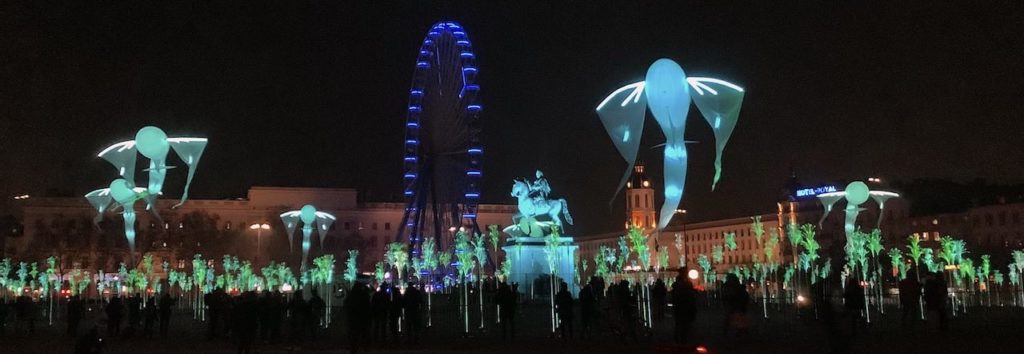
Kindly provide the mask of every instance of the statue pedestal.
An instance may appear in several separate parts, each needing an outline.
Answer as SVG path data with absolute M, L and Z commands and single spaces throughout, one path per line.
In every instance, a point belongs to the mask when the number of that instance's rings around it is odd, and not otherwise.
M 547 246 L 543 237 L 509 237 L 506 245 L 502 247 L 512 266 L 511 272 L 508 277 L 508 284 L 519 283 L 518 291 L 530 298 L 546 298 L 550 296 L 548 276 L 552 273 L 548 261 L 548 255 L 545 251 Z M 556 275 L 559 280 L 555 282 L 555 289 L 557 293 L 559 281 L 563 281 L 567 283 L 571 292 L 576 295 L 579 289 L 575 283 L 575 267 L 574 258 L 579 246 L 575 244 L 572 237 L 560 237 L 554 257 Z

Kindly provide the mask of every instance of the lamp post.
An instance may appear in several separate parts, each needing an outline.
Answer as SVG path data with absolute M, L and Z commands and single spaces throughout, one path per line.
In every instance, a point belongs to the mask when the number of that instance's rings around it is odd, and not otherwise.
M 262 223 L 260 224 L 252 224 L 249 228 L 253 230 L 256 230 L 257 234 L 257 244 L 256 255 L 254 265 L 258 262 L 260 249 L 261 249 L 261 235 L 263 230 L 269 230 L 271 226 L 267 223 Z

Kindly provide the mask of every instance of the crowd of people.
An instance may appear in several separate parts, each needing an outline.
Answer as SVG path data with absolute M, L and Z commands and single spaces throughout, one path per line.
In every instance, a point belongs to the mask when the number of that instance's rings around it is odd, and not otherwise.
M 553 299 L 556 334 L 564 340 L 593 338 L 611 333 L 624 341 L 638 342 L 641 336 L 652 334 L 644 319 L 660 324 L 671 314 L 674 341 L 679 344 L 692 343 L 691 332 L 697 313 L 700 294 L 682 268 L 670 287 L 659 278 L 646 288 L 624 280 L 608 285 L 602 277 L 591 277 L 574 295 L 567 283 L 559 282 Z M 325 318 L 326 303 L 316 290 L 286 294 L 268 291 L 231 294 L 219 289 L 203 296 L 207 339 L 225 338 L 236 344 L 240 352 L 250 352 L 257 341 L 301 348 L 306 341 L 316 341 L 331 319 Z M 371 344 L 402 343 L 414 344 L 419 341 L 427 311 L 426 296 L 421 283 L 401 287 L 387 282 L 374 288 L 358 281 L 346 293 L 339 314 L 344 316 L 350 344 L 355 351 Z M 77 345 L 81 352 L 95 352 L 100 344 L 99 326 L 104 326 L 103 338 L 167 337 L 177 300 L 168 293 L 146 298 L 139 294 L 112 297 L 104 301 L 90 303 L 76 295 L 69 297 L 63 307 L 67 336 L 79 338 Z M 829 279 L 819 281 L 810 288 L 812 295 L 802 306 L 813 305 L 828 334 L 839 342 L 843 340 L 835 323 L 840 316 L 850 320 L 850 335 L 855 335 L 864 322 L 862 316 L 867 307 L 864 287 L 856 278 L 850 277 L 840 293 L 828 293 Z M 946 330 L 947 284 L 941 272 L 922 272 L 922 283 L 916 277 L 907 277 L 898 283 L 902 324 L 914 327 L 921 310 L 936 319 L 940 329 Z M 724 335 L 744 336 L 752 321 L 747 313 L 752 300 L 747 286 L 734 274 L 729 274 L 713 294 L 722 309 L 722 330 Z M 486 292 L 490 308 L 494 307 L 501 340 L 514 340 L 521 301 L 518 285 L 492 280 L 475 284 L 472 291 Z M 13 331 L 32 336 L 44 305 L 26 294 L 0 302 L 0 335 Z M 95 326 L 81 326 L 88 308 L 102 310 Z M 449 301 L 458 300 L 459 296 L 448 296 Z M 8 326 L 8 317 L 16 322 Z

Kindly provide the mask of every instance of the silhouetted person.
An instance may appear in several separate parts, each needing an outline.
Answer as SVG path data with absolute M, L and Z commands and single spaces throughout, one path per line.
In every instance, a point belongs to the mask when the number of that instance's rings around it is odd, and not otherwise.
M 673 314 L 675 323 L 674 338 L 675 342 L 679 344 L 686 343 L 689 330 L 695 318 L 696 312 L 696 292 L 689 278 L 684 276 L 685 272 L 681 272 L 672 287 L 671 296 L 674 312 Z
M 916 324 L 915 314 L 920 308 L 920 296 L 922 292 L 920 283 L 915 278 L 907 277 L 899 282 L 898 286 L 901 306 L 902 306 L 901 323 L 905 326 L 909 321 L 912 326 L 915 322 Z
M 355 354 L 365 341 L 367 336 L 371 320 L 371 303 L 369 289 L 363 284 L 356 282 L 347 296 L 344 301 L 344 309 L 346 317 L 350 344 L 352 353 Z
M 120 336 L 120 330 L 124 312 L 124 308 L 122 300 L 120 296 L 117 296 L 112 298 L 110 302 L 107 305 L 105 309 L 108 324 L 107 335 L 109 337 L 116 337 Z
M 561 281 L 558 293 L 556 293 L 555 298 L 556 309 L 559 319 L 559 326 L 563 340 L 573 337 L 574 305 L 574 300 L 571 293 L 569 292 L 567 283 Z
M 175 300 L 167 293 L 164 293 L 161 297 L 158 305 L 159 307 L 160 331 L 160 337 L 167 337 L 168 333 L 168 329 L 172 313 L 172 309 L 175 304 Z
M 8 315 L 9 310 L 9 306 L 7 303 L 6 299 L 0 299 L 0 335 L 5 334 L 6 330 L 6 322 Z
M 297 346 L 303 343 L 305 332 L 305 327 L 308 322 L 309 306 L 303 297 L 301 293 L 296 293 L 292 299 L 288 306 L 291 313 L 290 324 L 290 332 L 292 344 Z
M 221 294 L 224 290 L 219 288 L 211 292 L 204 295 L 204 302 L 207 308 L 208 332 L 207 339 L 212 339 L 217 337 L 218 322 L 221 320 L 223 307 Z
M 258 323 L 258 306 L 255 292 L 249 291 L 244 293 L 236 298 L 236 305 L 233 310 L 233 314 L 232 318 L 233 324 L 233 329 L 232 336 L 237 340 L 238 350 L 239 353 L 251 353 L 254 340 L 256 336 Z
M 634 343 L 639 343 L 639 338 L 635 329 L 639 324 L 635 305 L 635 299 L 631 291 L 629 282 L 625 280 L 621 280 L 614 290 L 615 304 L 620 317 L 623 332 L 623 336 L 627 336 L 633 339 Z
M 864 289 L 854 277 L 849 277 L 844 290 L 844 304 L 846 311 L 846 315 L 850 318 L 851 324 L 851 334 L 855 335 L 861 318 L 861 313 L 865 308 Z
M 140 294 L 136 293 L 133 297 L 129 298 L 128 303 L 127 302 L 128 308 L 129 326 L 133 332 L 140 327 L 142 316 L 142 299 Z
M 78 295 L 76 295 L 71 297 L 67 305 L 67 335 L 73 337 L 77 337 L 77 330 L 83 315 L 84 315 L 84 307 L 83 303 Z
M 319 296 L 314 289 L 311 299 L 309 301 L 310 312 L 308 318 L 308 322 L 311 338 L 314 342 L 317 338 L 317 334 L 319 330 L 322 318 L 325 311 L 326 305 L 323 299 Z
M 378 287 L 377 291 L 373 295 L 371 302 L 372 316 L 372 340 L 376 342 L 384 342 L 386 338 L 388 315 L 388 311 L 391 301 L 387 289 L 388 289 L 386 284 L 385 284 Z
M 496 295 L 496 302 L 500 305 L 499 314 L 501 321 L 501 329 L 502 339 L 510 338 L 514 339 L 515 335 L 515 321 L 516 323 L 515 313 L 517 304 L 516 301 L 516 295 L 513 289 L 506 282 L 502 282 L 498 287 Z
M 934 312 L 939 321 L 939 329 L 945 332 L 948 328 L 945 306 L 948 293 L 942 272 L 932 272 L 929 276 L 925 283 L 924 296 L 926 308 L 930 312 Z
M 667 294 L 668 290 L 665 283 L 660 278 L 655 281 L 655 285 L 651 288 L 652 316 L 654 320 L 663 320 L 666 307 Z
M 407 334 L 411 343 L 417 343 L 419 338 L 419 334 L 421 323 L 421 315 L 423 300 L 422 292 L 415 286 L 409 286 L 406 291 L 403 297 L 403 305 L 404 309 Z
M 402 295 L 397 286 L 392 286 L 389 290 L 389 294 L 391 299 L 388 311 L 388 326 L 392 336 L 397 339 L 400 331 L 400 319 L 402 316 L 402 312 L 403 302 Z
M 745 330 L 746 316 L 749 301 L 750 301 L 746 288 L 735 274 L 728 274 L 721 290 L 724 309 L 724 332 L 727 336 L 730 329 L 734 327 L 738 333 Z
M 27 295 L 23 294 L 17 298 L 15 306 L 18 321 L 28 334 L 34 334 L 35 314 L 35 302 Z
M 271 342 L 277 342 L 281 336 L 281 330 L 285 314 L 285 310 L 286 304 L 284 295 L 278 291 L 272 293 L 273 297 L 272 306 L 271 329 Z
M 598 297 L 594 278 L 591 278 L 590 282 L 583 287 L 580 291 L 579 298 L 581 317 L 581 338 L 590 338 L 592 327 L 595 324 L 598 310 Z
M 156 298 L 151 298 L 147 300 L 145 309 L 144 310 L 144 335 L 147 339 L 151 337 L 153 328 L 158 318 L 158 313 L 159 313 L 155 299 Z
M 820 316 L 820 322 L 822 325 L 832 353 L 844 353 L 848 352 L 848 344 L 847 337 L 842 334 L 840 330 L 836 312 L 831 301 L 831 297 L 826 288 L 826 284 L 832 279 L 829 277 L 824 279 L 820 279 L 811 286 L 812 300 Z

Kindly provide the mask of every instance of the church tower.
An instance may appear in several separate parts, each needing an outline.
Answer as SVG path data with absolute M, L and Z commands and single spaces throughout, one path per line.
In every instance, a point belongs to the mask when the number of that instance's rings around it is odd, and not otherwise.
M 626 223 L 627 230 L 630 223 L 638 226 L 646 231 L 652 230 L 656 228 L 656 215 L 653 198 L 654 192 L 651 182 L 647 177 L 644 171 L 644 164 L 638 163 L 634 168 L 634 172 L 627 183 L 625 195 L 626 199 L 626 212 L 627 216 Z

